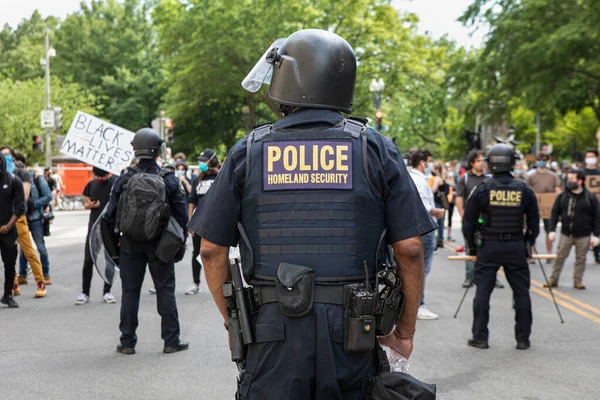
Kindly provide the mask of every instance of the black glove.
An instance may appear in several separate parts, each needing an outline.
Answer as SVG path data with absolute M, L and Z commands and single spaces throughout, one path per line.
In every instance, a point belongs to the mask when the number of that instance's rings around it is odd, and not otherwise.
M 186 251 L 185 245 L 182 245 L 179 249 L 175 254 L 173 261 L 176 263 L 180 261 L 184 258 L 185 254 L 185 249 Z

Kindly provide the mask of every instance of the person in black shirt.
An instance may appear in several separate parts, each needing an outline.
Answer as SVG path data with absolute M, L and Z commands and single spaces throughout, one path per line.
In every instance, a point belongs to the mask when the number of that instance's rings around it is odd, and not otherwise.
M 4 293 L 0 301 L 0 303 L 7 305 L 10 308 L 18 308 L 18 304 L 14 301 L 12 293 L 15 274 L 16 261 L 18 252 L 17 247 L 18 232 L 15 225 L 19 217 L 25 214 L 26 210 L 26 205 L 24 197 L 23 185 L 20 179 L 7 171 L 7 163 L 4 154 L 0 153 L 0 252 L 4 265 L 5 272 Z
M 549 284 L 553 287 L 557 287 L 560 274 L 565 260 L 568 256 L 572 246 L 575 246 L 576 255 L 573 278 L 575 289 L 585 289 L 582 280 L 585 270 L 586 256 L 589 245 L 597 248 L 600 243 L 600 204 L 597 198 L 587 189 L 583 185 L 585 177 L 584 172 L 580 170 L 569 170 L 567 174 L 567 180 L 564 191 L 557 196 L 553 205 L 548 238 L 552 241 L 556 240 L 556 228 L 559 221 L 562 225 L 556 260 L 554 262 Z
M 218 171 L 219 161 L 214 150 L 210 149 L 205 149 L 197 159 L 199 162 L 199 175 L 192 178 L 191 190 L 188 196 L 188 210 L 190 219 L 199 205 L 201 200 L 206 194 L 212 185 L 217 175 Z M 200 293 L 200 274 L 202 266 L 198 260 L 198 256 L 200 251 L 201 237 L 191 232 L 193 243 L 192 268 L 194 285 L 188 289 L 185 293 L 189 295 Z
M 88 229 L 86 240 L 84 261 L 82 273 L 82 292 L 77 299 L 75 305 L 83 305 L 89 303 L 90 289 L 93 272 L 93 261 L 88 244 L 91 231 L 94 224 L 109 201 L 113 181 L 113 177 L 110 177 L 108 172 L 93 166 L 94 179 L 87 183 L 83 192 L 84 200 L 83 202 L 84 208 L 91 210 L 89 218 Z M 116 302 L 111 292 L 111 285 L 107 283 L 104 284 L 103 299 L 105 303 L 112 304 Z

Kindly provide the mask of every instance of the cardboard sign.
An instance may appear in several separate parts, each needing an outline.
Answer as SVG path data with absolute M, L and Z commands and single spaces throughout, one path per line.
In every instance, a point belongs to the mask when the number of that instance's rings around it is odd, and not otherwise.
M 586 176 L 585 184 L 587 189 L 591 191 L 596 197 L 600 199 L 600 175 L 590 175 Z
M 131 143 L 134 133 L 86 113 L 78 111 L 65 138 L 60 150 L 64 154 L 70 156 L 119 176 L 123 169 L 129 166 L 134 157 L 134 153 Z
M 536 197 L 538 201 L 539 214 L 541 219 L 551 219 L 551 211 L 555 200 L 557 196 L 557 193 L 535 193 Z

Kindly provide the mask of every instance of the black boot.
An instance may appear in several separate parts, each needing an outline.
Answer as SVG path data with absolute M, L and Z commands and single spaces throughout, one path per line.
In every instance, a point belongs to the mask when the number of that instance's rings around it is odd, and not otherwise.
M 4 296 L 0 299 L 0 303 L 4 304 L 8 306 L 8 308 L 19 308 L 19 306 L 14 299 L 12 295 L 4 294 Z
M 179 340 L 179 342 L 173 345 L 169 345 L 165 344 L 163 351 L 163 353 L 168 353 L 166 354 L 178 352 L 183 350 L 187 350 L 189 346 L 189 343 L 185 341 L 181 340 Z
M 473 338 L 472 338 L 468 340 L 468 345 L 472 347 L 475 347 L 481 349 L 488 349 L 489 347 L 488 342 L 483 340 L 477 340 Z

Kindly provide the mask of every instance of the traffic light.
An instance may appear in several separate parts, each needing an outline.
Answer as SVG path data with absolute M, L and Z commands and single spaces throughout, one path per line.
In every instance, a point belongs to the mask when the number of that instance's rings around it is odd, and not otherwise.
M 54 128 L 57 129 L 61 129 L 63 125 L 63 115 L 62 108 L 60 107 L 55 107 L 54 110 Z
M 165 121 L 165 125 L 166 141 L 168 143 L 173 143 L 174 141 L 174 124 L 172 120 L 167 118 Z
M 32 148 L 34 151 L 43 151 L 43 147 L 42 138 L 40 135 L 35 135 L 33 136 L 32 137 L 33 141 Z
M 376 129 L 379 133 L 381 131 L 382 127 L 382 123 L 383 113 L 381 110 L 377 110 L 375 115 L 376 117 Z

